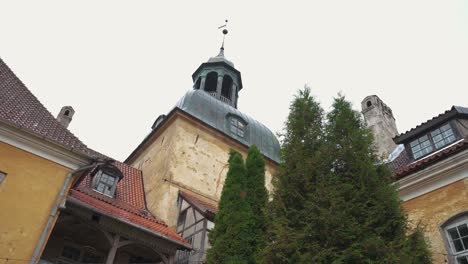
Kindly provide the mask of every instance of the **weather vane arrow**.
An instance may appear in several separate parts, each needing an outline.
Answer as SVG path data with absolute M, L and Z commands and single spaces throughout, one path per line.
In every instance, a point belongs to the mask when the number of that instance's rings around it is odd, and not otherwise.
M 218 27 L 218 29 L 220 29 L 225 28 L 222 30 L 223 36 L 223 40 L 222 42 L 221 53 L 224 49 L 225 36 L 228 34 L 227 25 L 228 21 L 226 18 L 225 23 L 225 24 L 221 26 Z

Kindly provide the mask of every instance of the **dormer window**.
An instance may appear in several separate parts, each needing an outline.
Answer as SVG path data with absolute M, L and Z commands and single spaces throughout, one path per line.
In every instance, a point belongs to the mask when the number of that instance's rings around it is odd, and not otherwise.
M 436 150 L 440 149 L 445 146 L 455 141 L 456 137 L 450 123 L 447 123 L 442 126 L 436 129 L 435 129 L 411 142 L 410 141 L 410 146 L 414 159 L 418 159 Z
M 242 122 L 239 118 L 233 117 L 231 117 L 230 120 L 230 129 L 231 133 L 239 137 L 243 138 L 245 134 L 245 128 L 246 126 L 243 121 Z
M 123 177 L 122 173 L 116 168 L 112 166 L 100 166 L 94 176 L 92 183 L 92 188 L 96 191 L 105 195 L 112 197 L 114 197 L 117 186 L 118 181 Z

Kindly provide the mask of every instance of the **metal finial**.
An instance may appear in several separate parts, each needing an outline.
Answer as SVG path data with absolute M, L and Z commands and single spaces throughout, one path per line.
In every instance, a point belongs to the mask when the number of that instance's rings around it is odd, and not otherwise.
M 224 56 L 224 47 L 225 37 L 228 33 L 228 31 L 226 27 L 227 27 L 228 20 L 226 18 L 225 23 L 225 24 L 217 28 L 219 29 L 224 28 L 222 31 L 223 35 L 223 39 L 221 48 L 220 49 L 220 54 L 219 52 L 218 56 Z

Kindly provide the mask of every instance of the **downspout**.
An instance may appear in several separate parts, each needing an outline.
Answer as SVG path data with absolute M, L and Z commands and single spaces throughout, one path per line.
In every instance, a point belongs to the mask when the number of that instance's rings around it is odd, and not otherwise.
M 73 175 L 80 172 L 93 168 L 98 165 L 100 165 L 100 162 L 93 162 L 93 164 L 88 165 L 84 166 L 72 171 L 67 174 L 64 182 L 61 188 L 59 195 L 58 195 L 53 208 L 49 216 L 46 224 L 41 234 L 39 241 L 36 246 L 31 259 L 30 264 L 34 264 L 38 262 L 40 252 L 44 245 L 45 244 L 47 235 L 52 227 L 52 225 L 57 214 L 59 208 L 60 208 L 66 194 L 69 183 Z

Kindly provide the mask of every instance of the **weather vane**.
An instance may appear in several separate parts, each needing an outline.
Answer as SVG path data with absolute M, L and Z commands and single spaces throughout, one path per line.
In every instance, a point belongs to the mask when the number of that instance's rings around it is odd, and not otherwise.
M 225 28 L 222 30 L 223 36 L 223 40 L 221 49 L 225 50 L 224 49 L 224 45 L 225 37 L 228 33 L 227 26 L 228 21 L 226 18 L 225 23 L 225 24 L 217 28 L 220 29 Z

